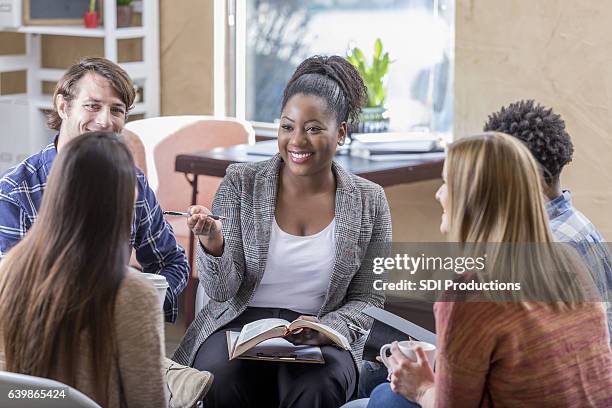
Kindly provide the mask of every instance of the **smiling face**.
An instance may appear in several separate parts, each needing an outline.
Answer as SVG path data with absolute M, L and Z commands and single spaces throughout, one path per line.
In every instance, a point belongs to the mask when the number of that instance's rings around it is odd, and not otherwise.
M 77 83 L 74 97 L 69 103 L 61 94 L 57 95 L 56 104 L 58 113 L 62 120 L 58 145 L 58 150 L 69 141 L 85 132 L 92 131 L 111 131 L 119 133 L 123 129 L 126 118 L 126 107 L 113 87 L 110 81 L 95 73 L 86 73 Z
M 278 143 L 279 151 L 288 169 L 292 174 L 300 176 L 308 176 L 330 170 L 332 161 L 338 144 L 343 143 L 346 135 L 346 121 L 338 125 L 335 113 L 329 110 L 325 100 L 317 96 L 300 94 L 296 94 L 287 101 L 281 115 L 278 137 Z
M 445 161 L 442 175 L 443 183 L 437 191 L 435 197 L 442 207 L 443 211 L 441 218 L 440 231 L 443 235 L 447 235 L 449 231 L 450 225 L 449 221 L 450 211 L 448 197 L 447 174 L 447 163 Z

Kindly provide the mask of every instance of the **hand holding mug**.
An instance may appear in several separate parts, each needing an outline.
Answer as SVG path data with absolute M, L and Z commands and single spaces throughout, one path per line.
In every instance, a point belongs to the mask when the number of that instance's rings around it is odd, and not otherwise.
M 392 390 L 410 400 L 418 403 L 423 397 L 428 389 L 434 385 L 434 375 L 432 369 L 435 359 L 436 346 L 428 343 L 415 341 L 404 341 L 382 345 L 380 352 L 380 361 L 388 368 L 390 385 Z M 390 349 L 392 355 L 386 355 Z

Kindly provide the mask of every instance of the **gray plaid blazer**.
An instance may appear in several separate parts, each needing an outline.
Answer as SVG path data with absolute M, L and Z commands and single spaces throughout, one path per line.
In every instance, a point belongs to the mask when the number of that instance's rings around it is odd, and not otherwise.
M 199 348 L 208 336 L 240 315 L 247 307 L 263 276 L 269 243 L 271 227 L 274 215 L 279 171 L 282 164 L 282 158 L 278 154 L 269 160 L 255 163 L 242 163 L 229 166 L 213 202 L 212 212 L 228 218 L 222 222 L 225 243 L 223 256 L 219 257 L 210 256 L 198 244 L 196 264 L 201 283 L 210 299 L 189 327 L 173 357 L 180 364 L 191 365 Z M 353 358 L 358 366 L 361 360 L 365 338 L 347 327 L 347 322 L 367 330 L 373 321 L 360 312 L 367 306 L 383 307 L 384 294 L 373 289 L 373 281 L 378 278 L 372 271 L 371 252 L 373 247 L 382 246 L 387 247 L 391 240 L 391 218 L 384 190 L 378 185 L 349 173 L 334 162 L 332 168 L 336 177 L 335 219 L 336 223 L 336 260 L 325 300 L 317 316 L 325 324 L 345 335 L 351 345 Z

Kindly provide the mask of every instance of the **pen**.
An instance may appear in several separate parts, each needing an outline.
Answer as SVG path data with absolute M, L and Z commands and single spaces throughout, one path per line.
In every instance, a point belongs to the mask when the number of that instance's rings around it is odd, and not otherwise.
M 165 215 L 178 216 L 183 216 L 188 217 L 192 215 L 186 212 L 170 211 L 163 211 L 164 216 Z M 206 216 L 215 220 L 225 220 L 228 218 L 226 217 L 217 215 L 209 214 Z
M 368 335 L 369 333 L 369 332 L 357 326 L 350 323 L 347 323 L 348 328 L 362 335 Z

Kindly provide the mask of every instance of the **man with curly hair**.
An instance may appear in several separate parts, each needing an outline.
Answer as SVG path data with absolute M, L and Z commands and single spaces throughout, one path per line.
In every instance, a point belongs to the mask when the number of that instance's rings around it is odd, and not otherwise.
M 564 193 L 560 185 L 560 174 L 564 166 L 571 162 L 574 149 L 570 137 L 565 128 L 565 123 L 559 115 L 532 100 L 527 100 L 513 103 L 490 115 L 484 127 L 484 131 L 493 131 L 502 132 L 515 137 L 524 142 L 540 165 L 545 182 L 544 192 L 548 199 L 552 201 L 562 196 Z M 583 217 L 581 213 L 576 214 Z
M 520 139 L 529 149 L 540 166 L 544 180 L 544 193 L 548 200 L 546 208 L 553 234 L 557 241 L 571 244 L 580 254 L 589 266 L 604 300 L 609 300 L 612 288 L 612 259 L 602 236 L 588 218 L 573 206 L 570 192 L 561 188 L 560 175 L 564 166 L 571 162 L 574 149 L 571 139 L 566 130 L 565 123 L 560 115 L 532 100 L 522 100 L 502 108 L 488 117 L 484 130 L 502 132 Z M 608 326 L 612 339 L 612 306 L 607 302 Z

